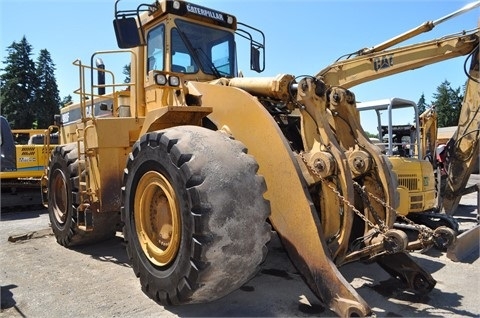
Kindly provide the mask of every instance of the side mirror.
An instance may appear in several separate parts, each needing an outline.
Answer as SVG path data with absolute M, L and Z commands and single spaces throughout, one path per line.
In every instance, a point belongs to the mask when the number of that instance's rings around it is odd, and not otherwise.
M 132 17 L 128 18 L 115 19 L 113 22 L 117 43 L 119 48 L 124 49 L 136 47 L 142 45 L 142 40 L 138 30 L 136 19 Z
M 251 66 L 251 70 L 253 70 L 259 73 L 263 71 L 264 70 L 264 66 L 261 65 L 261 60 L 263 60 L 261 56 L 261 51 L 252 45 L 250 49 L 250 55 L 251 59 L 250 62 Z
M 259 64 L 260 54 L 259 50 L 255 48 L 252 45 L 250 53 L 251 57 L 251 69 L 257 71 L 257 73 L 260 67 Z
M 255 71 L 259 73 L 263 72 L 265 68 L 265 38 L 264 33 L 260 30 L 240 22 L 237 22 L 238 25 L 243 27 L 246 29 L 238 28 L 235 32 L 236 34 L 250 41 L 250 69 Z

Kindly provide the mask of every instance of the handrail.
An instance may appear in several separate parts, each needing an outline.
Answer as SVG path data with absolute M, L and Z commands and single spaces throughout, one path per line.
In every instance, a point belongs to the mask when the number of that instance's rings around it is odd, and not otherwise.
M 93 66 L 95 59 L 98 55 L 130 53 L 135 60 L 137 55 L 133 50 L 109 50 L 107 51 L 98 51 L 92 54 L 89 65 L 82 64 L 80 59 L 75 60 L 72 64 L 79 67 L 79 79 L 80 87 L 74 91 L 74 94 L 80 95 L 80 103 L 82 122 L 86 123 L 87 119 L 95 121 L 95 111 L 94 107 L 95 103 L 95 99 L 107 96 L 115 97 L 117 93 L 126 90 L 135 90 L 136 82 L 124 83 L 115 83 L 115 75 L 113 71 Z M 95 83 L 94 76 L 94 72 L 102 72 L 109 75 L 110 82 L 101 84 Z M 101 88 L 111 88 L 112 90 L 110 94 L 101 95 L 95 92 L 95 90 Z M 89 88 L 87 91 L 86 76 L 85 71 L 90 70 L 90 83 Z M 136 103 L 132 101 L 131 106 L 135 107 L 134 113 L 138 115 Z M 89 106 L 91 111 L 87 111 Z

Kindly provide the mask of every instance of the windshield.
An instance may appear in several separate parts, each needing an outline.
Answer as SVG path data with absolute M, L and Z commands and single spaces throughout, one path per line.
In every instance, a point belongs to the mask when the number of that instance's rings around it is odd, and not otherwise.
M 188 22 L 177 18 L 175 21 L 177 28 L 172 30 L 171 34 L 172 40 L 172 71 L 188 73 L 194 73 L 198 72 L 199 68 L 205 73 L 214 75 L 217 77 L 234 77 L 236 73 L 235 53 L 234 35 L 229 32 L 200 25 Z

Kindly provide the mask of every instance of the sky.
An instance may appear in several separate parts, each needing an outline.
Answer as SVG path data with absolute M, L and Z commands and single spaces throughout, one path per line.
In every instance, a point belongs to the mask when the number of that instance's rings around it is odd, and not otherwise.
M 263 31 L 266 38 L 266 67 L 264 73 L 258 74 L 249 70 L 249 54 L 243 50 L 238 57 L 239 65 L 245 76 L 268 77 L 286 73 L 294 75 L 314 75 L 343 55 L 367 47 L 371 47 L 426 22 L 441 18 L 461 8 L 474 0 L 393 0 L 389 1 L 375 0 L 192 0 L 191 2 L 235 15 L 238 20 Z M 0 0 L 0 70 L 4 67 L 8 47 L 14 42 L 20 42 L 24 35 L 34 51 L 31 59 L 36 60 L 41 49 L 48 49 L 56 68 L 55 74 L 61 98 L 70 95 L 77 100 L 74 90 L 78 88 L 78 69 L 72 63 L 76 58 L 87 64 L 93 52 L 118 49 L 112 25 L 115 0 Z M 423 93 L 428 105 L 431 101 L 438 85 L 447 80 L 455 90 L 465 83 L 466 77 L 463 70 L 464 56 L 352 87 L 358 101 L 366 101 L 396 97 L 417 101 Z M 431 31 L 409 40 L 404 44 L 412 44 L 475 28 L 480 24 L 480 7 L 438 25 Z M 106 67 L 117 73 L 117 79 L 123 80 L 122 68 L 129 60 L 104 60 Z M 154 1 L 122 0 L 119 5 L 124 9 L 133 9 L 139 4 Z

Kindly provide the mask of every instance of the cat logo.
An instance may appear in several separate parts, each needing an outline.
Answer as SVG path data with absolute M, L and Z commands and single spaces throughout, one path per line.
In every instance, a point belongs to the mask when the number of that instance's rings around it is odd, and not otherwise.
M 387 54 L 389 55 L 384 55 L 379 57 L 375 57 L 373 60 L 374 67 L 375 71 L 379 71 L 377 70 L 388 68 L 394 65 L 393 62 L 393 54 Z

